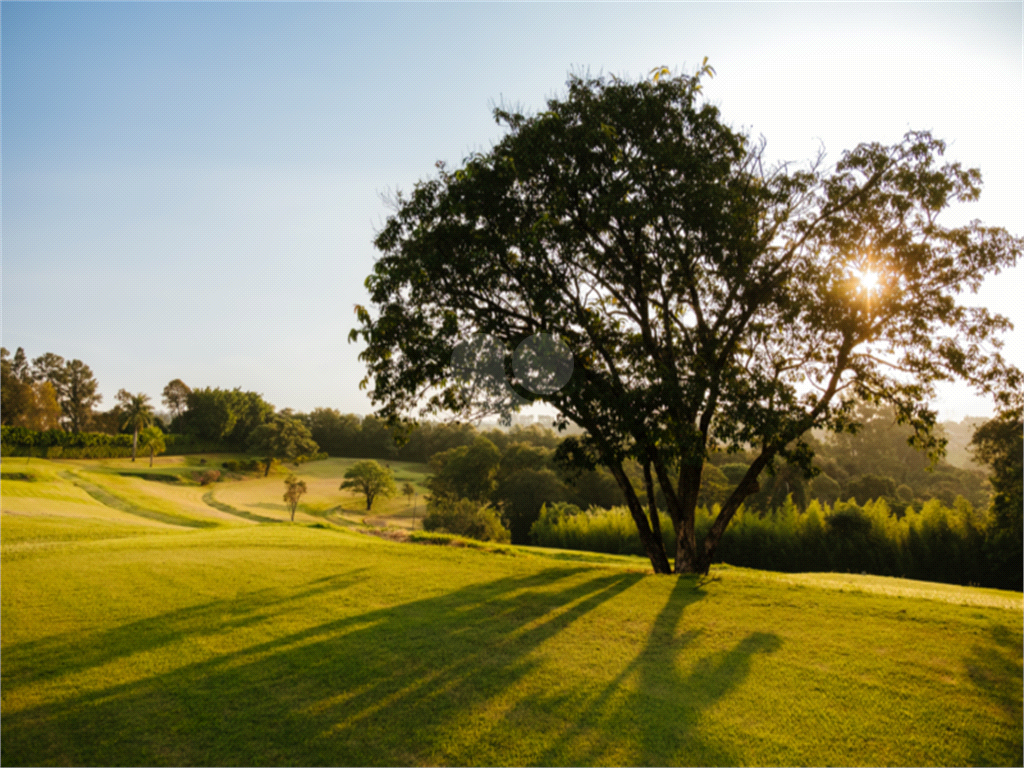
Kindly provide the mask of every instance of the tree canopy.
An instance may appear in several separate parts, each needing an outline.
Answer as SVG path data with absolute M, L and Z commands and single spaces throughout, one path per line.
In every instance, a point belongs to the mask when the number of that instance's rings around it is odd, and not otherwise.
M 192 390 L 180 379 L 174 379 L 167 384 L 162 392 L 162 401 L 171 413 L 172 420 L 177 419 L 185 412 L 188 404 L 188 396 Z
M 266 456 L 266 465 L 265 476 L 269 475 L 270 469 L 274 459 L 294 459 L 303 455 L 308 456 L 317 453 L 319 448 L 305 425 L 287 410 L 273 416 L 271 420 L 258 426 L 250 433 L 248 441 L 250 450 Z
M 162 453 L 166 450 L 166 445 L 163 434 L 163 430 L 153 424 L 144 428 L 138 435 L 139 444 L 144 451 L 148 451 L 150 458 L 150 465 L 152 468 L 155 455 Z
M 12 360 L 8 360 L 9 354 L 7 348 L 0 348 L 0 418 L 3 424 L 41 431 L 59 428 L 62 410 L 58 402 L 56 391 L 50 381 L 35 381 L 29 366 L 23 348 L 19 347 Z
M 1003 587 L 1020 591 L 1024 584 L 1024 481 L 1024 410 L 1019 407 L 1005 410 L 995 418 L 977 428 L 972 439 L 972 447 L 977 458 L 990 466 L 992 470 L 991 481 L 994 493 L 990 510 L 992 517 L 992 534 L 1003 546 L 993 547 L 992 551 L 998 553 L 991 565 L 993 572 Z
M 304 480 L 299 480 L 294 474 L 285 479 L 286 491 L 283 497 L 284 501 L 288 504 L 291 515 L 291 522 L 294 522 L 295 512 L 300 499 L 307 491 L 307 486 Z
M 381 255 L 367 281 L 373 307 L 356 307 L 359 325 L 349 336 L 367 342 L 362 355 L 378 415 L 395 424 L 444 412 L 475 418 L 544 400 L 587 431 L 560 444 L 559 459 L 568 465 L 606 465 L 620 487 L 656 572 L 670 571 L 653 504 L 644 510 L 622 467 L 629 457 L 641 463 L 649 492 L 657 482 L 675 528 L 675 572 L 706 572 L 722 533 L 745 498 L 759 490 L 758 476 L 780 456 L 812 475 L 811 446 L 801 437 L 813 428 L 842 432 L 857 424 L 852 411 L 859 400 L 890 404 L 922 449 L 941 451 L 929 402 L 937 382 L 961 379 L 1005 404 L 1020 397 L 1022 374 L 999 355 L 1000 335 L 1010 321 L 958 300 L 990 274 L 1016 263 L 1023 240 L 977 221 L 950 229 L 939 222 L 949 204 L 976 200 L 981 192 L 981 173 L 942 160 L 945 144 L 927 132 L 913 131 L 892 146 L 864 142 L 827 166 L 823 154 L 805 164 L 765 165 L 764 146 L 724 123 L 717 108 L 700 100 L 700 79 L 712 73 L 706 64 L 697 74 L 628 82 L 614 77 L 569 77 L 567 94 L 535 116 L 498 108 L 494 117 L 508 129 L 491 151 L 472 154 L 457 171 L 445 167 L 394 201 L 395 211 L 374 240 Z M 701 542 L 696 541 L 694 519 L 704 460 L 713 450 L 751 448 L 759 452 Z M 565 379 L 558 344 L 571 351 L 571 375 Z
M 374 499 L 379 496 L 387 498 L 394 495 L 398 490 L 391 469 L 380 465 L 376 460 L 368 460 L 355 463 L 345 472 L 343 481 L 338 490 L 352 490 L 366 497 L 367 511 L 371 510 Z
M 122 388 L 115 396 L 121 410 L 122 427 L 133 431 L 132 461 L 135 461 L 140 430 L 152 424 L 154 417 L 149 396 L 143 393 L 133 394 Z
M 62 412 L 62 422 L 67 430 L 75 433 L 84 431 L 90 422 L 94 406 L 101 402 L 102 396 L 97 392 L 98 384 L 90 368 L 80 360 L 67 361 L 62 357 L 53 353 L 47 353 L 33 360 L 31 376 L 35 381 L 50 383 Z M 27 373 L 23 358 L 20 363 L 21 369 Z

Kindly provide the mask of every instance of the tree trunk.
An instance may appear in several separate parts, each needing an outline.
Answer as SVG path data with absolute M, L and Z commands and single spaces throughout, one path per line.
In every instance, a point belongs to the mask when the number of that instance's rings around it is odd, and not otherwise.
M 148 466 L 152 467 L 153 465 L 154 458 L 155 452 L 152 448 L 151 450 L 150 461 L 150 465 Z
M 294 517 L 296 509 L 297 508 L 293 505 L 291 509 L 291 521 L 293 524 L 294 520 Z
M 273 459 L 273 457 L 268 457 L 266 460 L 266 464 L 265 477 L 269 476 L 269 471 L 272 465 Z
M 648 504 L 648 511 L 651 523 L 652 533 L 657 539 L 663 541 L 663 538 L 660 525 L 660 519 L 656 503 L 654 487 L 650 469 L 650 463 L 648 460 L 643 467 L 645 488 Z
M 137 447 L 138 437 L 138 427 L 136 426 L 133 433 L 132 456 L 132 462 L 135 462 L 136 458 Z
M 620 463 L 616 462 L 609 468 L 626 497 L 628 507 L 637 527 L 641 542 L 650 560 L 655 573 L 668 574 L 672 572 L 665 551 L 663 542 L 660 536 L 656 538 L 653 533 L 633 488 Z
M 685 465 L 680 468 L 679 480 L 680 510 L 680 522 L 676 531 L 676 547 L 675 574 L 690 574 L 702 572 L 696 544 L 695 527 L 695 515 L 703 467 L 703 462 L 698 465 Z
M 371 511 L 372 503 L 373 499 L 373 495 L 367 494 L 367 512 Z
M 727 526 L 745 499 L 760 490 L 757 477 L 777 452 L 773 450 L 761 454 L 753 463 L 737 487 L 726 501 L 699 549 L 695 551 L 691 570 L 685 572 L 704 574 L 708 573 L 716 550 Z

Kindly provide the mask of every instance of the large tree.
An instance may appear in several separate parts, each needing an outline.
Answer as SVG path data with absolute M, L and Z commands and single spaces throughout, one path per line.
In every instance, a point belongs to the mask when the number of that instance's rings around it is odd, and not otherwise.
M 318 452 L 319 447 L 312 437 L 307 427 L 286 409 L 267 422 L 256 427 L 249 436 L 248 441 L 249 450 L 266 457 L 265 477 L 267 476 L 275 459 L 294 459 L 303 455 L 309 456 Z
M 180 379 L 174 379 L 167 384 L 163 390 L 162 395 L 162 401 L 171 414 L 172 420 L 178 420 L 188 407 L 188 396 L 192 390 Z
M 464 497 L 474 501 L 488 501 L 495 487 L 495 477 L 501 458 L 501 453 L 491 441 L 482 436 L 478 436 L 471 446 L 462 446 L 436 454 L 430 460 L 431 475 L 426 482 L 434 499 L 445 498 L 456 501 Z
M 73 432 L 80 432 L 87 428 L 91 419 L 94 406 L 102 401 L 102 397 L 97 391 L 99 385 L 88 365 L 77 359 L 66 362 L 63 357 L 50 353 L 46 353 L 32 362 L 33 374 L 36 380 L 49 382 L 53 388 L 62 411 L 64 425 L 67 430 Z
M 0 409 L 0 421 L 6 425 L 18 426 L 41 431 L 58 428 L 62 413 L 53 385 L 48 381 L 36 381 L 29 367 L 23 348 L 19 347 L 12 360 L 8 360 L 9 354 L 7 348 L 0 348 Z
M 944 208 L 980 196 L 980 172 L 942 161 L 944 143 L 925 132 L 911 132 L 895 145 L 862 143 L 828 167 L 822 155 L 807 164 L 766 166 L 760 144 L 728 126 L 698 94 L 707 63 L 695 76 L 672 76 L 662 69 L 646 81 L 571 76 L 567 94 L 534 116 L 497 108 L 495 115 L 508 132 L 489 152 L 471 155 L 457 171 L 445 168 L 394 200 L 395 211 L 374 241 L 381 254 L 367 283 L 374 309 L 356 307 L 360 325 L 349 337 L 367 342 L 362 354 L 378 415 L 396 423 L 444 411 L 477 418 L 543 400 L 587 431 L 559 446 L 562 463 L 606 466 L 619 484 L 655 571 L 668 573 L 670 553 L 677 573 L 707 572 L 722 534 L 745 498 L 759 490 L 758 476 L 779 456 L 812 474 L 808 429 L 848 430 L 857 401 L 889 403 L 923 449 L 942 450 L 929 400 L 936 382 L 961 379 L 1006 401 L 1020 395 L 1021 373 L 998 356 L 999 332 L 1011 327 L 1006 319 L 960 303 L 959 294 L 976 289 L 985 275 L 1015 264 L 1023 241 L 977 222 L 951 229 L 939 222 Z M 715 449 L 752 448 L 757 455 L 700 542 L 694 524 L 704 460 Z M 664 551 L 654 500 L 662 497 L 674 526 L 675 552 Z M 645 511 L 623 467 L 629 457 L 639 461 L 649 506 Z
M 994 492 L 990 509 L 989 539 L 992 574 L 1001 586 L 1020 591 L 1024 583 L 1024 471 L 1024 409 L 1017 407 L 1005 411 L 976 429 L 970 444 L 975 456 L 991 468 L 991 482 Z
M 205 440 L 230 442 L 239 447 L 245 446 L 254 430 L 268 421 L 274 413 L 274 407 L 265 401 L 260 394 L 239 389 L 203 388 L 191 390 L 185 397 L 187 408 L 179 422 L 184 433 L 194 435 Z

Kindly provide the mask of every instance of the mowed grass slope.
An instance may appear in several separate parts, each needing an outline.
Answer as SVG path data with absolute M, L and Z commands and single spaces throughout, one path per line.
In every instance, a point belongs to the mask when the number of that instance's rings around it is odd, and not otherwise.
M 850 576 L 800 576 L 715 567 L 709 579 L 657 577 L 637 558 L 560 559 L 580 555 L 503 546 L 504 555 L 465 548 L 402 544 L 335 528 L 243 523 L 200 529 L 140 523 L 143 535 L 120 536 L 121 519 L 88 518 L 111 529 L 109 539 L 64 537 L 59 546 L 24 546 L 45 539 L 50 516 L 39 510 L 8 514 L 9 488 L 32 483 L 3 481 L 0 621 L 0 760 L 4 765 L 49 764 L 401 765 L 406 764 L 885 764 L 1016 765 L 1022 761 L 1022 595 L 945 586 L 930 595 L 921 583 Z M 40 536 L 9 539 L 9 520 L 42 527 Z M 50 492 L 91 504 L 55 472 Z

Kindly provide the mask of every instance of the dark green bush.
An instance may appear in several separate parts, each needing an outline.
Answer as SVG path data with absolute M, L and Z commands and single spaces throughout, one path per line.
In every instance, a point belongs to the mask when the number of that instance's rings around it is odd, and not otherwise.
M 466 499 L 455 501 L 444 499 L 432 500 L 428 505 L 428 512 L 423 521 L 423 530 L 444 532 L 484 541 L 506 542 L 510 540 L 510 533 L 502 524 L 496 513 L 485 505 Z

